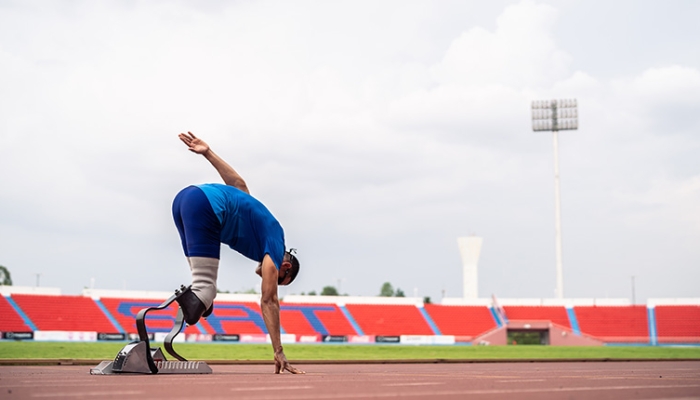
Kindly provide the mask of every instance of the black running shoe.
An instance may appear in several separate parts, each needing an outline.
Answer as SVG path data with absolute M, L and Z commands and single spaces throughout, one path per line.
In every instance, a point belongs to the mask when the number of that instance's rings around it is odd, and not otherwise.
M 176 300 L 183 312 L 185 321 L 188 325 L 195 325 L 205 312 L 205 307 L 203 302 L 194 294 L 190 288 L 187 288 Z

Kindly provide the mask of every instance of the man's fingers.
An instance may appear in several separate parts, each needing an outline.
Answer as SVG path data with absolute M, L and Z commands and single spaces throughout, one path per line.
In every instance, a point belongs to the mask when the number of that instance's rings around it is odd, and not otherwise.
M 279 374 L 281 370 L 282 365 L 281 364 L 278 360 L 275 360 L 275 374 Z
M 181 141 L 188 146 L 191 146 L 192 144 L 192 139 L 187 136 L 188 135 L 181 134 L 179 135 L 178 135 Z
M 305 371 L 297 369 L 289 364 L 288 363 L 285 367 L 286 370 L 293 374 L 305 374 Z

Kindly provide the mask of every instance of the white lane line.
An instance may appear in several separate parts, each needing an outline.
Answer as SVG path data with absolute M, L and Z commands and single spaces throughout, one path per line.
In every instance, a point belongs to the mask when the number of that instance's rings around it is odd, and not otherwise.
M 413 386 L 423 386 L 438 385 L 442 385 L 445 383 L 443 382 L 416 382 L 414 383 L 397 383 L 383 384 L 382 386 L 392 387 Z
M 700 399 L 700 397 L 684 397 L 678 398 L 674 397 L 673 400 L 696 400 Z M 665 398 L 647 399 L 648 400 L 667 400 L 670 398 L 668 397 L 663 397 Z
M 504 383 L 510 383 L 529 382 L 542 382 L 546 380 L 544 379 L 515 379 L 511 380 L 499 380 L 495 382 Z
M 327 399 L 373 398 L 384 398 L 389 397 L 396 398 L 417 397 L 434 398 L 438 396 L 457 396 L 491 394 L 513 394 L 536 393 L 555 393 L 576 392 L 599 391 L 662 389 L 700 388 L 700 384 L 695 385 L 657 385 L 623 386 L 593 387 L 565 388 L 547 388 L 513 389 L 473 390 L 455 390 L 433 391 L 427 392 L 423 391 L 403 392 L 377 393 L 346 393 L 324 394 L 313 394 L 309 393 L 284 396 L 285 400 L 302 399 L 312 400 Z M 259 397 L 257 396 L 249 399 L 262 400 L 278 400 L 279 396 L 267 396 Z M 248 398 L 239 398 L 239 400 L 245 400 Z
M 293 386 L 271 387 L 262 387 L 240 388 L 231 388 L 231 391 L 235 391 L 239 392 L 246 391 L 272 391 L 279 390 L 283 391 L 290 390 L 295 390 L 312 389 L 315 387 L 306 385 L 308 386 Z
M 78 397 L 88 397 L 92 398 L 102 396 L 119 396 L 124 395 L 128 396 L 137 395 L 141 395 L 145 393 L 142 391 L 102 391 L 96 392 L 70 392 L 42 393 L 38 393 L 32 394 L 32 397 L 44 398 L 61 397 L 75 398 Z
M 583 379 L 594 380 L 626 380 L 641 379 L 638 377 L 630 376 L 626 377 L 618 376 L 599 377 L 595 377 L 591 376 L 592 377 L 586 377 Z

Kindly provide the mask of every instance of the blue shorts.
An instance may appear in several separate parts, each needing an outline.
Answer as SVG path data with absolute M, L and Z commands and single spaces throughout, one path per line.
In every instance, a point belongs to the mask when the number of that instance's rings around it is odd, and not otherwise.
M 172 210 L 174 222 L 179 232 L 184 252 L 187 257 L 197 257 L 220 258 L 220 246 L 221 224 L 204 192 L 196 186 L 189 186 L 178 193 L 173 201 Z

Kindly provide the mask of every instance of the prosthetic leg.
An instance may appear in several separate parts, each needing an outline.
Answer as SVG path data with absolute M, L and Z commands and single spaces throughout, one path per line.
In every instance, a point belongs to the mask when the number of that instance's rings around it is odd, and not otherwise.
M 174 350 L 172 346 L 173 339 L 182 331 L 184 325 L 184 316 L 182 308 L 178 307 L 175 324 L 164 340 L 164 346 L 168 354 L 179 361 L 167 361 L 160 348 L 151 349 L 145 322 L 147 313 L 153 310 L 163 310 L 182 296 L 191 291 L 191 286 L 186 287 L 182 285 L 173 295 L 159 306 L 142 309 L 137 315 L 136 322 L 139 341 L 133 342 L 124 347 L 117 355 L 113 361 L 103 361 L 97 366 L 90 370 L 90 374 L 97 375 L 124 373 L 159 374 L 212 374 L 211 368 L 204 361 L 188 361 Z

